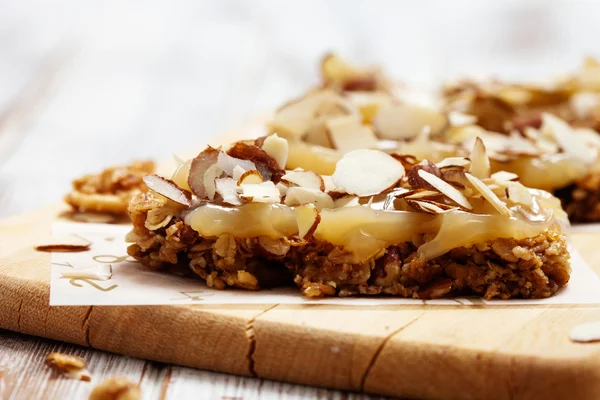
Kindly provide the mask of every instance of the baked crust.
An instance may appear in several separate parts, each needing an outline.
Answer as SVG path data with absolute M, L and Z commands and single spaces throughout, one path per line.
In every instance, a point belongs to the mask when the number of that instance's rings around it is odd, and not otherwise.
M 466 295 L 477 295 L 487 299 L 538 298 L 549 297 L 568 282 L 570 274 L 569 257 L 564 237 L 558 232 L 547 230 L 534 237 L 522 239 L 497 239 L 454 249 L 439 257 L 426 261 L 418 256 L 415 244 L 411 242 L 389 247 L 375 256 L 359 264 L 353 263 L 351 255 L 341 247 L 313 239 L 302 241 L 283 239 L 276 241 L 270 240 L 269 244 L 278 248 L 269 248 L 258 238 L 242 239 L 226 234 L 205 239 L 174 214 L 165 225 L 154 229 L 147 228 L 156 226 L 155 216 L 176 212 L 168 200 L 151 192 L 136 195 L 130 203 L 129 211 L 134 227 L 128 238 L 133 244 L 127 249 L 129 254 L 151 269 L 158 269 L 181 265 L 211 286 L 221 290 L 228 286 L 252 290 L 258 290 L 265 287 L 290 284 L 291 278 L 307 297 L 366 295 L 384 294 L 421 299 L 428 299 Z

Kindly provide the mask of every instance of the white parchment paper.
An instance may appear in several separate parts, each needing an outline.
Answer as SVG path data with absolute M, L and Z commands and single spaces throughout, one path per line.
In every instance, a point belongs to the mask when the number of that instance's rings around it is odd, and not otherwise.
M 572 248 L 572 274 L 569 284 L 553 297 L 539 300 L 502 300 L 488 301 L 477 298 L 465 298 L 430 300 L 426 301 L 391 297 L 329 298 L 315 300 L 311 300 L 301 295 L 296 287 L 261 290 L 257 292 L 233 289 L 221 290 L 212 289 L 199 279 L 185 278 L 172 274 L 150 271 L 127 255 L 124 237 L 131 227 L 127 225 L 120 225 L 58 222 L 53 225 L 53 234 L 75 234 L 93 243 L 91 249 L 85 252 L 75 253 L 53 253 L 51 259 L 51 282 L 50 305 L 150 305 L 183 304 L 328 304 L 359 306 L 394 305 L 472 305 L 476 304 L 501 305 L 600 304 L 600 279 Z M 102 281 L 98 280 L 74 278 L 62 278 L 60 273 L 68 270 L 93 267 L 98 265 L 111 266 L 113 273 L 111 279 Z

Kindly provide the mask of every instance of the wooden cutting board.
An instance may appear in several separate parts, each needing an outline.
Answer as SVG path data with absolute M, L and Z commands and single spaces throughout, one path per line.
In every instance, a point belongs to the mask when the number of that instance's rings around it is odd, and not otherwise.
M 600 343 L 578 344 L 570 342 L 567 334 L 575 324 L 600 320 L 600 306 L 530 306 L 526 307 L 446 306 L 394 306 L 359 308 L 325 305 L 205 306 L 137 306 L 115 307 L 49 306 L 50 254 L 37 252 L 33 248 L 35 242 L 50 232 L 51 225 L 67 208 L 61 204 L 0 221 L 0 328 L 73 343 L 131 356 L 205 369 L 312 385 L 415 398 L 467 399 L 600 399 Z M 600 274 L 600 233 L 572 233 L 573 244 L 596 272 Z M 248 131 L 220 137 L 247 137 Z

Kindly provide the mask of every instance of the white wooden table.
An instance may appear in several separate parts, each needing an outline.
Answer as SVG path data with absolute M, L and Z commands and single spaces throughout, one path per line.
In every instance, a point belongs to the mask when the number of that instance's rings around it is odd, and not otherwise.
M 323 53 L 332 49 L 356 61 L 383 64 L 395 77 L 422 86 L 464 73 L 515 78 L 538 78 L 577 67 L 585 53 L 600 55 L 600 3 L 592 1 L 529 1 L 507 0 L 502 2 L 425 0 L 421 1 L 193 1 L 79 1 L 7 0 L 0 3 L 0 218 L 60 200 L 74 177 L 112 164 L 148 157 L 160 159 L 189 145 L 204 145 L 215 134 L 239 125 L 252 116 L 268 110 L 317 82 L 317 62 Z M 41 361 L 50 350 L 62 350 L 88 358 L 95 378 L 123 374 L 141 383 L 145 399 L 161 398 L 248 399 L 368 398 L 363 396 L 162 365 L 0 331 L 0 398 L 85 398 L 91 385 L 67 380 L 54 380 Z

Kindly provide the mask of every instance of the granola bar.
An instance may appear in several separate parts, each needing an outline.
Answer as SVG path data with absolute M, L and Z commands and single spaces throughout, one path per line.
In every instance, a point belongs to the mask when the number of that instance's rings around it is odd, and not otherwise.
M 567 283 L 570 275 L 569 256 L 560 225 L 568 223 L 558 200 L 548 193 L 523 186 L 514 173 L 492 172 L 485 146 L 478 139 L 467 158 L 453 157 L 434 163 L 426 160 L 419 162 L 413 157 L 392 156 L 382 151 L 362 149 L 348 152 L 337 162 L 332 176 L 301 169 L 286 169 L 292 152 L 287 141 L 275 135 L 253 141 L 237 142 L 223 149 L 209 147 L 188 163 L 181 164 L 171 180 L 151 174 L 144 179 L 150 191 L 135 196 L 128 206 L 134 228 L 129 235 L 129 254 L 151 269 L 182 266 L 214 288 L 223 289 L 229 286 L 252 290 L 295 283 L 305 295 L 310 297 L 384 294 L 425 299 L 462 295 L 476 295 L 488 298 L 541 298 L 551 296 Z
M 322 63 L 322 86 L 310 91 L 300 98 L 287 103 L 277 110 L 269 126 L 271 131 L 287 138 L 292 149 L 288 163 L 289 168 L 309 168 L 323 174 L 332 174 L 338 161 L 345 153 L 358 149 L 379 149 L 397 155 L 408 155 L 437 162 L 449 157 L 466 157 L 477 137 L 483 140 L 488 152 L 492 172 L 505 170 L 518 174 L 523 185 L 552 192 L 560 197 L 573 222 L 600 221 L 600 215 L 594 208 L 600 199 L 600 187 L 590 188 L 588 177 L 600 173 L 600 122 L 600 88 L 597 84 L 600 78 L 600 64 L 589 60 L 581 73 L 550 86 L 464 81 L 443 87 L 439 98 L 430 98 L 428 105 L 415 99 L 405 87 L 392 85 L 379 69 L 355 67 L 330 54 Z M 356 85 L 356 81 L 372 83 Z M 587 182 L 585 189 L 580 182 Z
M 73 191 L 66 195 L 64 199 L 76 212 L 91 212 L 112 214 L 117 215 L 126 214 L 129 201 L 137 194 L 147 189 L 142 178 L 155 170 L 155 163 L 149 160 L 135 162 L 129 165 L 119 166 L 107 168 L 98 174 L 89 174 L 72 181 Z

